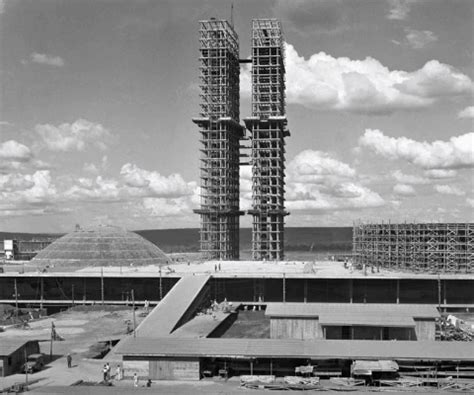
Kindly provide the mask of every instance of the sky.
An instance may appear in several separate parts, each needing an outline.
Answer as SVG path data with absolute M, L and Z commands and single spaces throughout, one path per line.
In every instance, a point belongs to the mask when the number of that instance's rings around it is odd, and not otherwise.
M 79 223 L 82 227 L 110 224 L 136 229 L 199 227 L 199 216 L 191 211 L 199 206 L 199 131 L 190 119 L 199 115 L 198 42 L 198 20 L 213 18 L 231 19 L 231 1 L 168 0 L 0 0 L 0 230 L 24 232 L 69 232 Z M 285 36 L 288 125 L 292 135 L 287 140 L 286 208 L 292 213 L 286 219 L 287 226 L 352 226 L 353 222 L 472 222 L 474 215 L 474 82 L 474 2 L 467 0 L 311 0 L 274 1 L 233 0 L 233 22 L 240 39 L 240 58 L 250 56 L 251 18 L 280 18 Z M 244 65 L 241 70 L 241 118 L 250 115 L 250 70 Z M 251 198 L 250 167 L 241 167 L 241 209 L 250 209 Z M 248 214 L 240 219 L 243 227 L 251 226 Z

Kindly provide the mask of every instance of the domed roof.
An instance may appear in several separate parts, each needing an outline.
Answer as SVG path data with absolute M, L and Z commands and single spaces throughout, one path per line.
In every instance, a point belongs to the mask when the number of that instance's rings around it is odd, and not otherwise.
M 65 235 L 55 241 L 37 254 L 33 260 L 36 264 L 59 266 L 63 265 L 94 266 L 123 266 L 130 265 L 139 266 L 168 263 L 170 259 L 155 245 L 137 234 L 118 227 L 110 226 L 99 226 L 99 227 L 87 230 L 79 230 Z

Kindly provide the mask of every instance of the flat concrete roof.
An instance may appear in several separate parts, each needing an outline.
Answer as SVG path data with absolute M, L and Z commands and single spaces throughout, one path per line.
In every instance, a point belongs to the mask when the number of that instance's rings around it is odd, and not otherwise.
M 313 317 L 323 316 L 329 320 L 345 316 L 347 320 L 363 318 L 367 317 L 380 320 L 387 319 L 388 322 L 392 316 L 401 319 L 401 317 L 433 319 L 439 317 L 439 312 L 433 305 L 419 304 L 388 304 L 366 303 L 268 303 L 266 308 L 265 315 L 272 317 Z
M 319 323 L 323 326 L 362 326 L 391 327 L 412 328 L 416 326 L 415 322 L 412 317 L 402 316 L 395 316 L 385 315 L 381 316 L 365 315 L 345 315 L 323 314 L 319 316 Z
M 117 346 L 116 353 L 131 357 L 187 357 L 192 358 L 205 357 L 238 358 L 242 359 L 259 358 L 343 359 L 396 360 L 435 360 L 474 361 L 474 342 L 411 341 L 382 341 L 360 340 L 306 340 L 284 339 L 237 339 L 205 338 L 195 339 L 170 337 L 153 339 L 141 337 L 134 338 L 130 337 L 123 341 Z
M 288 278 L 337 279 L 389 279 L 438 280 L 438 274 L 404 272 L 382 269 L 378 272 L 372 273 L 369 269 L 365 275 L 362 270 L 343 268 L 345 263 L 334 261 L 245 261 L 217 261 L 172 263 L 162 266 L 162 276 L 175 278 L 193 274 L 198 275 L 210 275 L 221 278 L 277 278 L 281 279 L 284 275 Z M 0 274 L 0 276 L 51 277 L 63 276 L 68 277 L 100 277 L 102 271 L 104 277 L 130 277 L 134 278 L 159 277 L 159 265 L 153 265 L 136 267 L 125 266 L 93 267 L 88 267 L 77 270 L 64 268 L 60 268 L 58 272 L 51 269 L 45 273 L 38 273 L 35 266 L 27 263 L 25 268 L 33 271 L 22 274 L 11 272 Z M 449 280 L 474 280 L 474 273 L 465 274 L 461 273 L 441 273 L 439 278 Z M 220 264 L 221 270 L 216 271 L 215 266 Z M 22 270 L 23 265 L 19 265 L 17 270 Z
M 181 278 L 178 282 L 166 295 L 163 299 L 149 314 L 138 327 L 136 332 L 138 336 L 149 337 L 161 337 L 169 335 L 174 329 L 176 325 L 209 280 L 210 276 L 197 276 L 190 275 Z

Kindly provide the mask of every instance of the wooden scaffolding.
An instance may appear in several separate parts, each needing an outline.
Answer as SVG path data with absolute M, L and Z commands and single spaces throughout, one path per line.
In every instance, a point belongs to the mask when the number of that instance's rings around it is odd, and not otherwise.
M 252 116 L 244 119 L 245 124 L 250 133 L 251 147 L 252 182 L 252 209 L 247 212 L 253 217 L 252 240 L 252 259 L 257 260 L 269 259 L 279 260 L 284 258 L 284 217 L 288 214 L 284 208 L 285 176 L 285 137 L 289 136 L 285 107 L 285 85 L 284 42 L 280 22 L 275 19 L 254 19 L 252 29 Z
M 199 37 L 200 47 L 199 67 L 200 91 L 200 116 L 192 119 L 199 127 L 201 135 L 200 178 L 201 182 L 200 209 L 194 211 L 201 215 L 200 238 L 200 249 L 206 259 L 234 260 L 239 258 L 239 217 L 242 213 L 239 209 L 239 141 L 243 136 L 244 129 L 239 123 L 239 48 L 238 37 L 232 26 L 226 20 L 210 20 L 200 21 Z
M 389 223 L 373 224 L 356 223 L 353 228 L 353 254 L 356 264 L 361 265 L 382 267 L 390 269 L 432 273 L 474 273 L 474 223 L 415 223 L 393 224 Z

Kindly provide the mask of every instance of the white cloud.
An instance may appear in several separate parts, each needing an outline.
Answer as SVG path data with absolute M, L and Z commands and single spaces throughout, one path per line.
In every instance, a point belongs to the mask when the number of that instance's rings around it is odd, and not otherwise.
M 430 182 L 430 180 L 426 178 L 414 175 L 411 175 L 405 174 L 399 170 L 397 170 L 392 172 L 392 176 L 398 183 L 403 184 L 426 184 Z
M 14 140 L 10 140 L 0 144 L 0 159 L 8 160 L 18 162 L 25 162 L 30 161 L 33 155 L 30 149 L 26 146 Z
M 311 109 L 329 109 L 374 114 L 385 114 L 400 110 L 410 110 L 428 107 L 441 98 L 472 94 L 473 84 L 470 78 L 448 65 L 432 60 L 419 69 L 411 72 L 394 70 L 390 70 L 376 59 L 369 57 L 362 60 L 353 60 L 346 57 L 335 58 L 323 52 L 312 55 L 309 59 L 299 56 L 292 44 L 286 44 L 286 63 L 287 79 L 286 90 L 288 103 L 299 104 Z M 250 68 L 246 66 L 241 74 L 241 88 L 243 94 L 250 95 Z
M 116 180 L 103 178 L 102 176 L 98 176 L 94 179 L 86 178 L 79 178 L 74 185 L 64 192 L 63 196 L 66 200 L 89 201 L 111 202 L 115 201 L 119 201 L 122 199 L 120 185 Z
M 413 196 L 416 194 L 415 190 L 411 185 L 403 184 L 397 184 L 393 187 L 393 191 L 396 195 L 401 196 Z
M 425 170 L 424 172 L 425 176 L 431 179 L 446 179 L 453 178 L 457 176 L 457 171 L 455 170 L 435 169 L 432 169 L 430 170 Z
M 35 63 L 44 64 L 57 67 L 61 67 L 65 64 L 63 59 L 62 58 L 58 56 L 54 56 L 46 54 L 38 53 L 34 52 L 30 56 L 31 61 Z
M 288 163 L 287 190 L 286 197 L 287 201 L 286 205 L 289 210 L 300 211 L 357 210 L 366 208 L 383 206 L 385 202 L 379 194 L 363 186 L 358 182 L 355 170 L 347 164 L 332 157 L 327 153 L 319 151 L 305 150 L 297 155 Z
M 94 163 L 85 163 L 83 167 L 83 171 L 88 172 L 86 173 L 97 174 L 99 173 L 99 169 L 97 167 Z
M 468 205 L 469 206 L 473 208 L 474 208 L 474 199 L 472 198 L 466 198 L 466 202 Z
M 132 188 L 131 193 L 143 196 L 166 197 L 178 197 L 188 195 L 192 195 L 195 187 L 195 182 L 186 183 L 180 174 L 172 174 L 169 176 L 162 176 L 159 172 L 145 170 L 138 167 L 134 164 L 128 163 L 122 166 L 120 173 L 126 185 Z
M 288 209 L 298 211 L 302 210 L 319 211 L 350 210 L 358 210 L 367 208 L 384 206 L 385 202 L 379 194 L 363 186 L 349 182 L 340 185 L 338 189 L 331 191 L 320 189 L 317 185 L 297 183 L 291 185 L 287 192 L 287 201 L 286 205 Z
M 377 154 L 389 159 L 396 160 L 404 160 L 426 169 L 443 169 L 468 168 L 474 166 L 474 133 L 469 133 L 459 136 L 451 137 L 449 141 L 420 142 L 404 137 L 395 138 L 386 136 L 379 130 L 366 129 L 364 135 L 359 138 L 359 145 L 369 149 Z
M 299 153 L 287 166 L 288 172 L 291 176 L 293 181 L 304 182 L 313 182 L 317 183 L 327 179 L 330 176 L 335 176 L 345 178 L 351 178 L 355 176 L 355 170 L 345 163 L 341 162 L 336 159 L 330 157 L 330 155 L 324 152 L 311 150 L 306 150 Z
M 389 0 L 390 9 L 389 10 L 388 14 L 385 16 L 389 19 L 394 20 L 402 20 L 406 19 L 410 11 L 411 7 L 411 3 L 413 3 L 413 0 Z
M 192 209 L 190 205 L 189 199 L 183 198 L 170 199 L 164 198 L 144 198 L 143 201 L 143 207 L 150 212 L 151 215 L 157 217 L 169 217 L 193 215 L 192 213 Z
M 464 196 L 465 194 L 466 193 L 459 188 L 454 186 L 446 185 L 435 185 L 434 188 L 438 193 L 442 194 L 460 196 Z
M 427 30 L 421 31 L 409 28 L 404 31 L 406 31 L 406 38 L 408 45 L 414 49 L 421 49 L 437 41 L 438 37 L 431 31 Z
M 31 176 L 26 176 L 19 174 L 12 173 L 7 175 L 0 175 L 0 192 L 4 191 L 5 192 L 11 192 L 25 190 L 33 187 L 34 183 Z
M 44 207 L 54 202 L 58 198 L 56 186 L 52 182 L 49 170 L 39 170 L 32 174 L 18 174 L 3 176 L 0 179 L 0 211 L 6 211 L 27 209 L 33 206 L 36 208 Z
M 474 118 L 474 106 L 469 106 L 465 108 L 458 113 L 458 118 Z
M 36 125 L 35 130 L 41 137 L 46 147 L 53 151 L 83 151 L 87 145 L 92 145 L 104 150 L 106 146 L 105 142 L 111 138 L 110 132 L 100 124 L 91 122 L 84 119 L 79 119 L 72 124 L 64 123 L 58 126 L 47 124 L 42 124 Z

